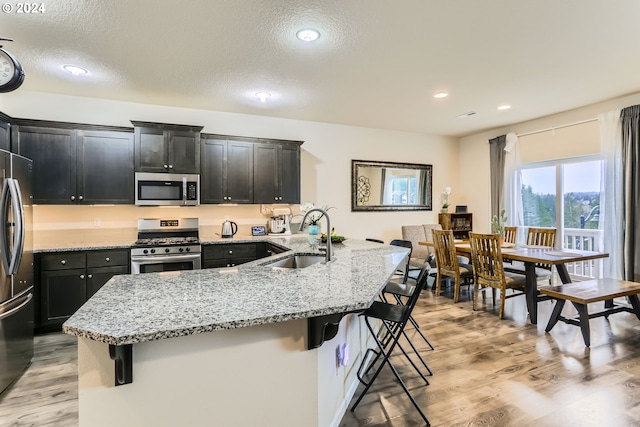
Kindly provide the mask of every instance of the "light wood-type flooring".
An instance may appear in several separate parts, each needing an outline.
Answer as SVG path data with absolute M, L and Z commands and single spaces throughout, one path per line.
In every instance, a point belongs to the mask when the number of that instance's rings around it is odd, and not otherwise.
M 419 337 L 414 338 L 434 373 L 426 387 L 402 356 L 395 358 L 396 365 L 433 426 L 560 426 L 565 427 L 640 426 L 640 321 L 629 312 L 591 320 L 591 349 L 585 347 L 578 327 L 559 323 L 549 335 L 544 331 L 553 303 L 549 301 L 539 303 L 539 326 L 531 325 L 527 322 L 524 296 L 506 300 L 505 320 L 499 320 L 489 294 L 485 305 L 480 304 L 478 311 L 472 312 L 469 292 L 463 290 L 459 304 L 453 304 L 451 293 L 436 298 L 431 291 L 425 291 L 413 314 L 435 347 L 435 351 L 429 351 Z M 77 426 L 76 344 L 74 338 L 60 333 L 36 336 L 36 352 L 32 365 L 14 385 L 0 397 L 0 426 Z M 355 412 L 346 411 L 340 427 L 365 426 L 405 427 L 424 425 L 421 419 L 386 366 Z M 566 306 L 565 315 L 573 308 Z

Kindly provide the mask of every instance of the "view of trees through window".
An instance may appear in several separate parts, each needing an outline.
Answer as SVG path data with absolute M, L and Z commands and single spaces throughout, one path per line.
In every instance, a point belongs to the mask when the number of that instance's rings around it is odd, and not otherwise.
M 560 220 L 565 228 L 586 229 L 597 229 L 599 224 L 601 161 L 582 161 L 571 163 L 567 162 L 551 166 L 532 167 L 522 169 L 522 195 L 524 226 L 556 227 Z M 557 210 L 556 188 L 562 188 L 562 199 L 564 214 L 564 218 L 559 218 Z

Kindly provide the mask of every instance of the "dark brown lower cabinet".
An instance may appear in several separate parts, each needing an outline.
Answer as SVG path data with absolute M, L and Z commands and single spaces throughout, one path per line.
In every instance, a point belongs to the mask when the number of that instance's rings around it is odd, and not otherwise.
M 256 242 L 254 243 L 228 243 L 207 245 L 203 246 L 202 255 L 202 269 L 208 268 L 231 267 L 266 257 L 284 251 L 285 249 L 266 242 Z
M 82 305 L 86 300 L 86 270 L 83 268 L 79 269 L 46 271 L 41 272 L 41 283 L 43 291 L 43 297 L 42 316 L 44 325 L 55 323 L 62 323 Z
M 115 249 L 96 251 L 77 251 L 37 254 L 35 277 L 40 281 L 36 285 L 37 290 L 36 311 L 36 331 L 60 330 L 62 324 L 107 282 L 116 274 L 130 274 L 129 249 Z

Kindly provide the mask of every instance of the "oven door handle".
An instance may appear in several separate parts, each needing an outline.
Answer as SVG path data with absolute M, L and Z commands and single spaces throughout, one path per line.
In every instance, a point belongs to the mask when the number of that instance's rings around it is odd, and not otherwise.
M 173 262 L 190 261 L 200 259 L 201 255 L 197 254 L 184 255 L 167 255 L 147 256 L 149 255 L 141 256 L 131 256 L 131 261 L 140 263 L 145 264 L 167 262 Z

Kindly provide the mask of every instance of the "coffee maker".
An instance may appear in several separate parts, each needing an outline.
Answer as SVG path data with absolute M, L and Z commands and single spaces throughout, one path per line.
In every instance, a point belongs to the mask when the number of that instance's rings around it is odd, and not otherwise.
M 268 231 L 269 235 L 291 235 L 290 224 L 291 219 L 292 215 L 291 213 L 291 209 L 287 207 L 288 208 L 274 208 L 272 211 L 272 215 L 271 219 L 267 222 Z

